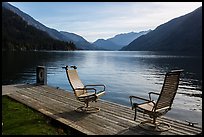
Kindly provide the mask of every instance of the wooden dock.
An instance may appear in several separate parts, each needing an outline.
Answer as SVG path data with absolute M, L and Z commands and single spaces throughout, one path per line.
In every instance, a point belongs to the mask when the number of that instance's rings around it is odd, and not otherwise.
M 171 124 L 172 128 L 168 131 L 162 132 L 152 132 L 141 129 L 138 125 L 140 121 L 146 120 L 147 116 L 146 116 L 145 120 L 142 114 L 138 112 L 136 121 L 133 121 L 134 111 L 129 107 L 125 106 L 99 99 L 98 102 L 91 102 L 90 105 L 99 107 L 102 109 L 98 112 L 89 114 L 81 113 L 74 111 L 75 109 L 84 104 L 75 99 L 74 95 L 70 92 L 45 85 L 25 84 L 20 84 L 16 85 L 2 85 L 2 95 L 6 95 L 42 113 L 83 133 L 89 135 L 194 135 L 202 133 L 202 127 L 197 125 L 193 126 L 189 126 L 188 123 L 170 118 L 164 116 L 157 119 Z

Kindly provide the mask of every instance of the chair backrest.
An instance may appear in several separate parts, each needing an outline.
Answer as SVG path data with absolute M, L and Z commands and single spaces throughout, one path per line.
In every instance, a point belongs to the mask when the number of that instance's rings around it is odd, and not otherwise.
M 79 77 L 76 69 L 78 68 L 75 66 L 66 66 L 66 72 L 68 80 L 74 92 L 75 96 L 79 97 L 78 96 L 87 92 L 86 90 L 77 90 L 77 88 L 84 88 L 84 86 Z
M 155 106 L 155 111 L 159 110 L 157 109 L 167 108 L 171 109 L 172 104 L 178 88 L 180 76 L 180 73 L 184 71 L 182 70 L 175 70 L 171 71 L 167 73 L 166 73 L 163 85 L 161 91 L 160 96 L 159 96 Z

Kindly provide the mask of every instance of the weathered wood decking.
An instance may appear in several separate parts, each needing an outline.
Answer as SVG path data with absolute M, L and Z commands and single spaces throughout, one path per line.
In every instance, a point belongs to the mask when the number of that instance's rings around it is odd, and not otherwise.
M 155 135 L 153 134 L 160 135 L 191 135 L 200 134 L 202 131 L 202 127 L 195 125 L 195 127 L 190 126 L 185 122 L 180 121 L 165 117 L 159 118 L 158 119 L 171 124 L 172 128 L 168 131 L 162 132 L 152 132 L 141 129 L 138 125 L 144 118 L 142 114 L 138 113 L 137 116 L 137 120 L 133 122 L 134 111 L 129 107 L 106 101 L 99 99 L 99 102 L 95 102 L 89 104 L 93 106 L 98 106 L 102 109 L 98 112 L 89 114 L 81 113 L 74 111 L 79 106 L 83 105 L 81 102 L 77 101 L 73 94 L 70 92 L 45 85 L 34 85 L 25 84 L 27 85 L 20 84 L 18 85 L 8 85 L 2 86 L 2 95 L 6 95 L 35 109 L 42 113 L 63 123 L 79 131 L 89 135 L 113 135 L 117 134 L 134 135 Z

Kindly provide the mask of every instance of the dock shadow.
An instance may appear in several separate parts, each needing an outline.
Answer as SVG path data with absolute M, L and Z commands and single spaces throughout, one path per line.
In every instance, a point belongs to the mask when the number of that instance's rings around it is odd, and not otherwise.
M 78 112 L 74 110 L 69 110 L 71 111 L 67 111 L 60 113 L 55 114 L 56 116 L 69 120 L 74 121 L 78 121 L 82 120 L 86 117 L 92 114 L 86 113 Z
M 161 132 L 155 131 L 150 131 L 143 129 L 137 125 L 135 126 L 133 126 L 128 128 L 124 130 L 119 131 L 117 134 L 118 135 L 161 135 Z

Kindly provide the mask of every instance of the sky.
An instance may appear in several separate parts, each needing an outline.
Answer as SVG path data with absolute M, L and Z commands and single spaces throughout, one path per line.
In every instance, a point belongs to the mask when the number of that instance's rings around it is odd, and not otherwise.
M 158 26 L 167 22 L 174 18 L 184 15 L 191 12 L 201 6 L 202 6 L 202 2 L 8 2 L 18 8 L 32 17 L 36 20 L 48 27 L 55 29 L 59 31 L 65 31 L 69 32 L 74 33 L 81 36 L 90 42 L 94 42 L 98 39 L 107 39 L 113 37 L 118 34 L 124 33 L 145 31 L 150 29 L 154 30 Z

